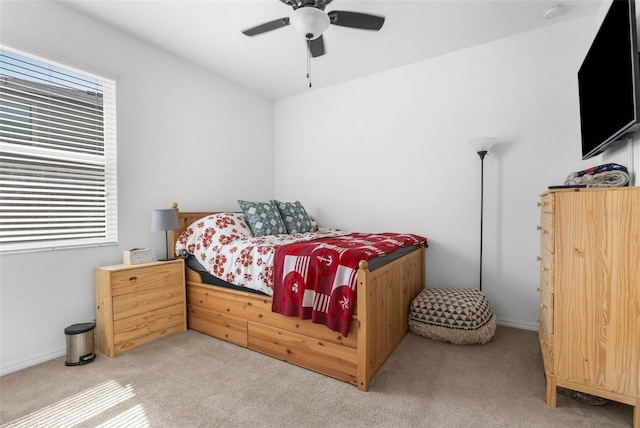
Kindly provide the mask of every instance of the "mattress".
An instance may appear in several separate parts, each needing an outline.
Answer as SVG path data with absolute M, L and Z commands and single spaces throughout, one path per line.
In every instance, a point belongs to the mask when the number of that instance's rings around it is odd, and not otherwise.
M 246 287 L 240 287 L 225 281 L 209 273 L 203 265 L 198 260 L 195 256 L 190 254 L 185 260 L 187 266 L 191 269 L 195 271 L 200 275 L 202 282 L 206 284 L 219 286 L 225 288 L 253 293 L 259 295 L 269 296 L 266 293 Z M 400 248 L 392 253 L 374 258 L 368 261 L 370 271 L 373 271 L 409 253 L 418 249 L 418 246 L 409 246 Z

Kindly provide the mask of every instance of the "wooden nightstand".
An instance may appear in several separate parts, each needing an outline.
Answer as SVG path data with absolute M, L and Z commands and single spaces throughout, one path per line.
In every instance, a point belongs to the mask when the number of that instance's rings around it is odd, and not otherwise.
M 186 295 L 183 259 L 135 265 L 118 265 L 99 267 L 95 270 L 97 318 L 96 316 L 97 350 L 110 357 L 114 357 L 121 353 L 154 340 L 186 330 Z

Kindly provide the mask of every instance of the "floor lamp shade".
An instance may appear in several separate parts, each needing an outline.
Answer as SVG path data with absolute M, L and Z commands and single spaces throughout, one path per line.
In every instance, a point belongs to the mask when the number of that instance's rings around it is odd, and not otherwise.
M 151 231 L 164 231 L 166 239 L 166 259 L 164 260 L 169 260 L 169 252 L 168 231 L 171 230 L 179 229 L 179 224 L 177 214 L 174 209 L 158 209 L 152 211 L 151 222 Z
M 483 158 L 486 154 L 496 142 L 496 138 L 492 137 L 476 137 L 478 138 L 470 139 L 469 143 L 479 155 Z

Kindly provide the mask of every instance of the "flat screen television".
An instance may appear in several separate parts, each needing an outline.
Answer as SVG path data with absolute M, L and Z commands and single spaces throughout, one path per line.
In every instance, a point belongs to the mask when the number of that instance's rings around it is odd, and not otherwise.
M 640 129 L 640 93 L 638 47 L 636 28 L 635 0 L 614 0 L 610 7 L 578 72 L 579 99 L 582 147 L 582 159 L 588 159 L 598 155 Z

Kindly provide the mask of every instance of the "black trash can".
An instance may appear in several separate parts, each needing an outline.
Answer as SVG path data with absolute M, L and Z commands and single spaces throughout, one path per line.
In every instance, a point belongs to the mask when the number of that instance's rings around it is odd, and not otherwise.
M 65 328 L 64 332 L 66 336 L 66 366 L 74 366 L 87 364 L 94 360 L 96 356 L 94 352 L 94 330 L 96 326 L 94 322 L 87 323 L 75 324 Z

